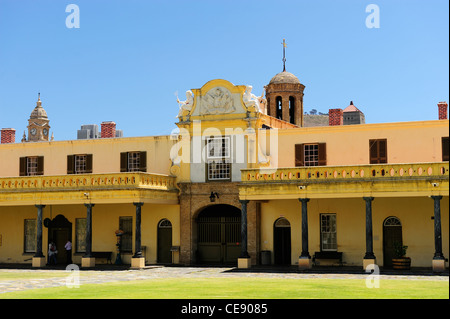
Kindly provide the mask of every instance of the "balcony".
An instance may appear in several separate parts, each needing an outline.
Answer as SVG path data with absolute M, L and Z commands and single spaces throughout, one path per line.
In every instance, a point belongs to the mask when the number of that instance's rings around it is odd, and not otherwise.
M 32 204 L 37 201 L 41 202 L 56 203 L 83 203 L 88 199 L 93 202 L 122 202 L 137 201 L 145 199 L 166 199 L 172 202 L 177 200 L 178 191 L 175 181 L 175 177 L 159 174 L 139 173 L 84 174 L 78 175 L 35 176 L 4 178 L 0 178 L 0 205 L 9 205 L 13 202 L 19 202 L 22 204 Z
M 240 188 L 240 199 L 288 198 L 315 197 L 351 197 L 370 196 L 375 194 L 385 196 L 417 196 L 448 195 L 449 175 L 449 162 L 444 162 L 430 163 L 386 164 L 344 166 L 331 166 L 301 167 L 270 169 L 266 168 L 241 170 L 242 184 Z

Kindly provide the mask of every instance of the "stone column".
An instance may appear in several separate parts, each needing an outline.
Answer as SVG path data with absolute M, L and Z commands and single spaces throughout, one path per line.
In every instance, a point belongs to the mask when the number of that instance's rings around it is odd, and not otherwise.
M 141 247 L 141 207 L 145 204 L 141 202 L 137 202 L 139 203 L 133 203 L 136 207 L 136 216 L 135 237 L 135 253 L 133 257 L 132 258 L 131 264 L 131 268 L 144 268 L 145 266 L 145 258 L 142 254 Z
M 307 198 L 302 198 L 298 200 L 302 203 L 301 215 L 302 217 L 302 250 L 298 263 L 300 269 L 308 269 L 312 268 L 311 257 L 309 253 L 308 240 L 308 231 L 307 208 L 307 204 L 310 200 Z
M 33 258 L 32 259 L 32 267 L 41 267 L 45 266 L 46 262 L 45 261 L 45 256 L 43 255 L 42 248 L 42 233 L 43 209 L 46 205 L 35 205 L 37 208 L 37 214 L 36 245 L 36 252 Z
M 372 197 L 362 197 L 365 201 L 366 207 L 366 252 L 363 261 L 363 267 L 365 270 L 367 266 L 371 264 L 376 264 L 376 258 L 373 252 L 373 243 L 372 220 L 372 201 L 375 199 Z
M 289 105 L 289 96 L 287 95 L 283 95 L 282 98 L 282 120 L 288 122 L 290 122 Z
M 445 259 L 442 250 L 442 238 L 441 225 L 440 202 L 443 196 L 430 196 L 434 201 L 434 233 L 435 249 L 435 253 L 432 262 L 432 267 L 433 271 L 440 272 L 445 271 Z
M 238 268 L 250 268 L 251 266 L 251 259 L 248 253 L 247 248 L 247 204 L 250 202 L 247 200 L 238 200 L 241 204 L 242 208 L 241 209 L 241 253 L 238 259 Z
M 87 208 L 86 227 L 86 250 L 85 254 L 82 258 L 82 267 L 90 268 L 95 266 L 95 257 L 92 256 L 92 208 L 96 205 L 94 204 L 85 204 L 86 208 Z

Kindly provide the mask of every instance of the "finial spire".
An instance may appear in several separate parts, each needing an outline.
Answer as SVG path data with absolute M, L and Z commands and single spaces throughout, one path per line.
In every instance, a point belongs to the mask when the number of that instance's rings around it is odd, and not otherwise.
M 285 64 L 286 60 L 285 55 L 285 49 L 287 45 L 285 41 L 285 39 L 283 39 L 283 61 L 282 59 L 283 63 L 283 71 L 286 71 Z
M 38 92 L 38 99 L 36 107 L 41 107 L 40 92 Z

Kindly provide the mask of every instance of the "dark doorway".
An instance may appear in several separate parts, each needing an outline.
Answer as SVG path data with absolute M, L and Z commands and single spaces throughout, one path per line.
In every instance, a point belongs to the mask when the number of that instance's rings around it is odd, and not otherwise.
M 230 205 L 219 204 L 206 207 L 199 214 L 197 220 L 197 263 L 208 263 L 227 264 L 236 263 L 241 251 L 240 245 L 241 239 L 241 213 L 240 209 Z
M 274 261 L 275 265 L 291 265 L 291 227 L 289 221 L 285 218 L 280 218 L 275 221 L 274 226 Z
M 157 235 L 157 263 L 172 263 L 172 254 L 171 250 L 172 244 L 172 225 L 170 221 L 166 219 L 164 219 L 159 222 L 158 226 Z
M 57 215 L 53 220 L 49 222 L 48 229 L 48 244 L 52 241 L 56 244 L 56 249 L 58 252 L 56 256 L 57 262 L 59 264 L 65 264 L 67 261 L 67 253 L 65 247 L 65 245 L 69 239 L 72 243 L 72 224 L 62 215 Z
M 399 242 L 402 246 L 402 226 L 400 220 L 396 217 L 388 217 L 383 223 L 383 253 L 384 267 L 388 268 L 392 268 L 392 259 L 394 256 L 394 243 Z

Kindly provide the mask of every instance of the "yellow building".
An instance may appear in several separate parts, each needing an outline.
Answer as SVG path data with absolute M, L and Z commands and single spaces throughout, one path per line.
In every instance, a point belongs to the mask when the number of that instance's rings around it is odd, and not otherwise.
M 48 132 L 39 135 L 46 140 L 14 143 L 12 129 L 3 129 L 0 150 L 0 263 L 31 263 L 38 268 L 46 265 L 50 241 L 56 242 L 58 263 L 65 263 L 67 256 L 64 246 L 69 238 L 72 242 L 71 260 L 85 267 L 119 260 L 136 268 L 155 263 L 198 264 L 237 264 L 242 268 L 258 264 L 285 264 L 308 268 L 337 263 L 350 266 L 366 266 L 374 263 L 383 267 L 391 267 L 395 244 L 405 245 L 413 267 L 432 267 L 437 271 L 445 269 L 449 250 L 449 206 L 448 123 L 445 103 L 440 103 L 441 114 L 439 120 L 380 124 L 342 125 L 342 110 L 330 110 L 330 127 L 303 127 L 303 85 L 293 73 L 283 71 L 273 77 L 267 86 L 265 98 L 253 96 L 250 86 L 233 84 L 225 80 L 213 80 L 186 93 L 186 101 L 179 101 L 178 134 L 169 136 L 114 138 L 114 123 L 105 123 L 103 138 L 66 141 L 48 141 Z M 119 238 L 122 243 L 119 257 L 117 244 Z M 37 109 L 43 106 L 39 98 Z

